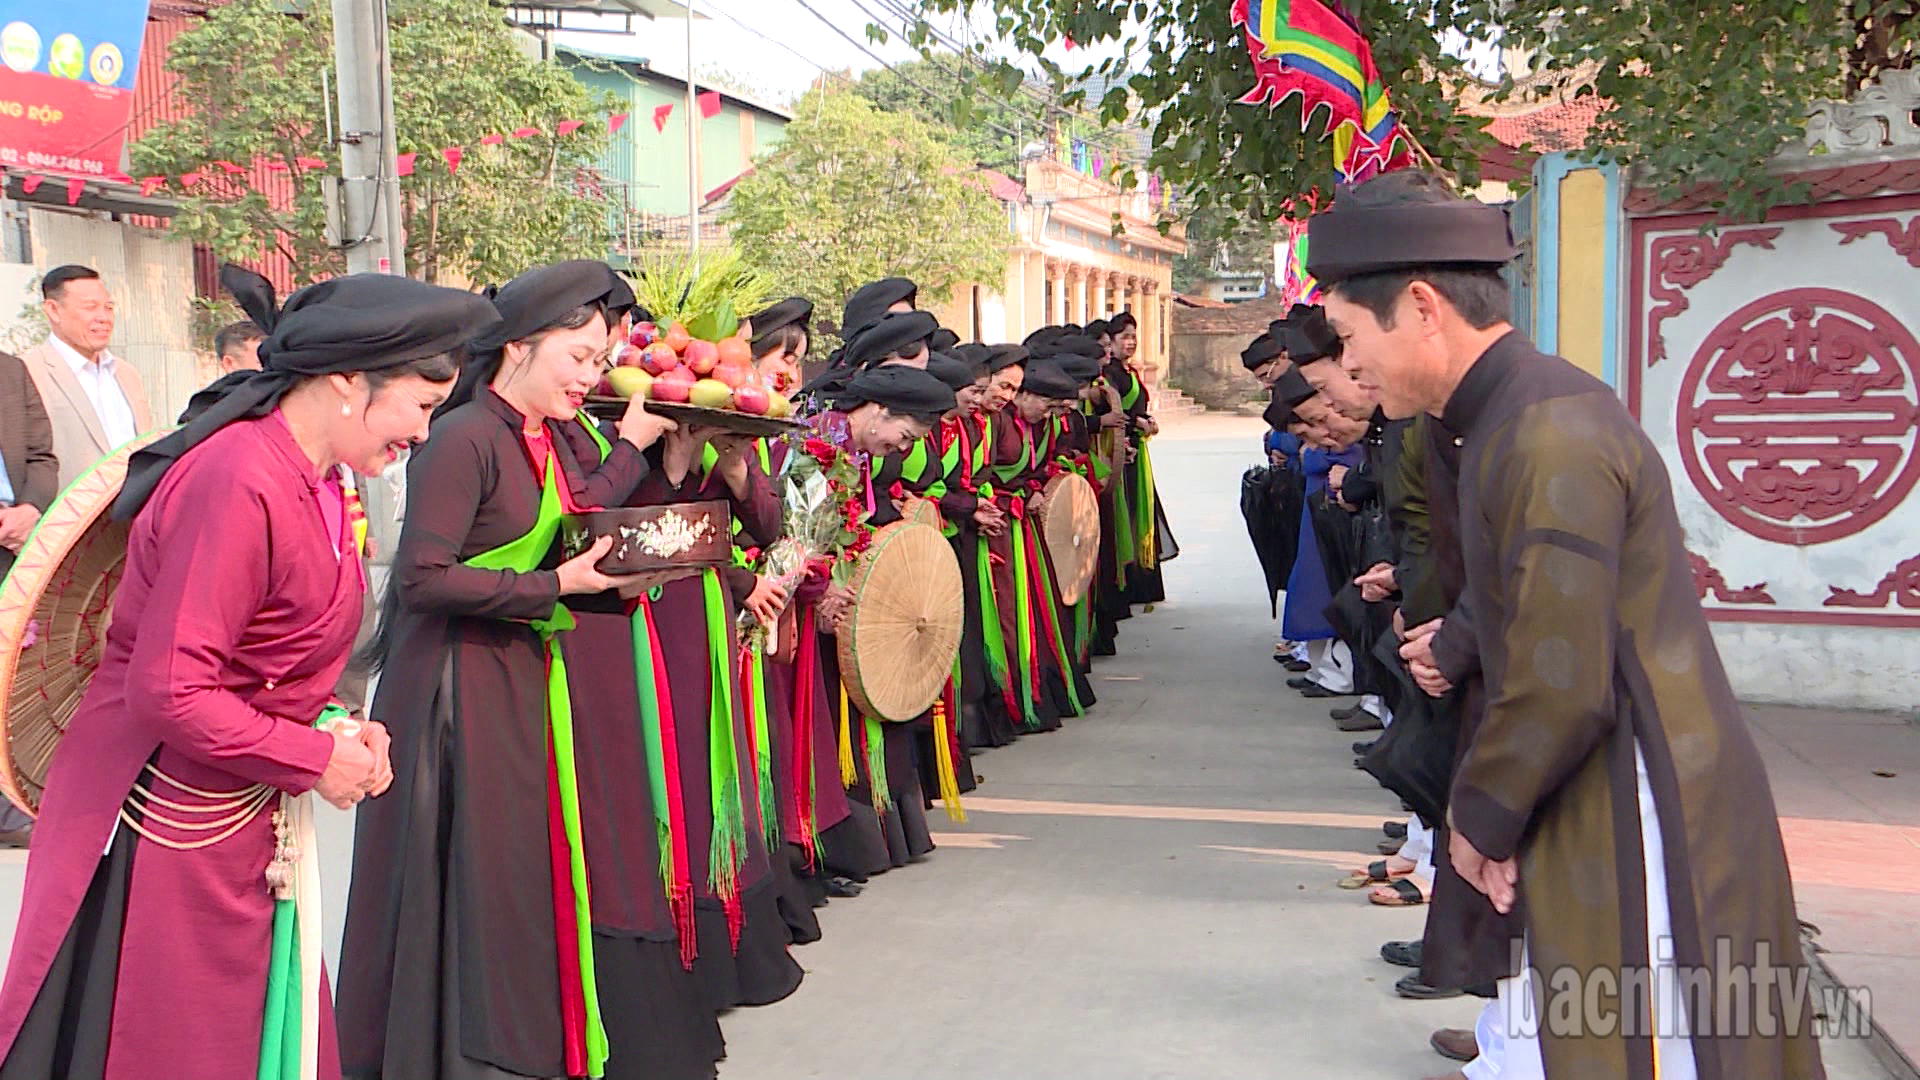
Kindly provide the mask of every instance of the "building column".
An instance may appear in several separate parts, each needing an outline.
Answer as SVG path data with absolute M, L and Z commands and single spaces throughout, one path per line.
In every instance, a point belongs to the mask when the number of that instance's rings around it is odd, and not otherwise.
M 1109 273 L 1102 271 L 1098 274 L 1094 287 L 1094 296 L 1093 307 L 1087 321 L 1105 318 L 1108 310 L 1109 286 Z
M 1048 324 L 1055 325 L 1066 322 L 1071 305 L 1069 293 L 1076 287 L 1074 269 L 1070 264 L 1060 263 L 1055 278 L 1056 286 L 1053 310 L 1049 313 Z

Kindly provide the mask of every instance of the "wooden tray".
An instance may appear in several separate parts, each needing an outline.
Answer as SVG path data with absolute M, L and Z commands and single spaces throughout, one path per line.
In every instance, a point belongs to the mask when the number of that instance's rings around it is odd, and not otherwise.
M 707 501 L 604 510 L 564 516 L 562 520 L 562 547 L 564 556 L 570 559 L 587 549 L 603 535 L 614 536 L 614 548 L 595 565 L 603 574 L 618 575 L 724 567 L 730 563 L 732 547 L 730 507 L 726 500 Z
M 647 411 L 682 424 L 716 427 L 734 433 L 757 437 L 767 437 L 798 433 L 809 429 L 804 421 L 687 404 L 649 400 L 646 404 Z M 629 399 L 589 396 L 584 410 L 596 417 L 616 421 L 625 414 Z

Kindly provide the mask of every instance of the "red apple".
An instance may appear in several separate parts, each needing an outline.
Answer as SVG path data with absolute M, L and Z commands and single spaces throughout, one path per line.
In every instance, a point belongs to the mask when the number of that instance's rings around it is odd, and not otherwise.
M 748 341 L 738 337 L 727 337 L 716 344 L 721 363 L 731 363 L 749 367 L 753 361 L 752 349 Z
M 667 371 L 655 379 L 650 388 L 650 400 L 684 403 L 688 401 L 696 378 L 686 367 L 675 367 Z
M 753 381 L 753 369 L 747 365 L 722 361 L 714 366 L 710 376 L 720 381 L 732 388 L 736 388 Z
M 710 374 L 719 360 L 719 349 L 713 342 L 694 340 L 689 342 L 683 352 L 686 365 L 696 374 L 704 377 Z
M 630 342 L 637 348 L 644 348 L 660 338 L 657 326 L 649 321 L 643 321 L 635 324 L 629 338 Z
M 751 383 L 735 386 L 733 393 L 733 405 L 738 412 L 762 415 L 768 413 L 770 406 L 770 397 L 767 391 L 762 387 Z
M 679 366 L 679 358 L 669 346 L 662 342 L 656 342 L 643 351 L 637 364 L 650 374 L 659 376 L 674 368 Z

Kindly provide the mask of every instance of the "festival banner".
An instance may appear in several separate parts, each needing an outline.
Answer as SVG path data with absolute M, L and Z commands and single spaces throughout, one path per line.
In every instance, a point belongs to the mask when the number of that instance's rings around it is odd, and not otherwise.
M 147 19 L 148 0 L 0 0 L 0 166 L 88 177 L 107 177 L 118 173 L 133 99 L 133 87 Z

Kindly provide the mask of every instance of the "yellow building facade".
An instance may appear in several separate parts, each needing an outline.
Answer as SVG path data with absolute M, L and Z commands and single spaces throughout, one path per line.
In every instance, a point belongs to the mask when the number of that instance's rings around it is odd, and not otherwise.
M 1149 383 L 1162 381 L 1168 369 L 1173 258 L 1185 252 L 1184 229 L 1178 223 L 1163 237 L 1156 224 L 1156 209 L 1145 191 L 1124 191 L 1110 183 L 1085 176 L 1051 159 L 1027 162 L 1021 182 L 989 172 L 995 193 L 1007 208 L 1012 239 L 1004 282 L 959 287 L 949 303 L 928 308 L 964 339 L 990 342 L 1019 341 L 1043 325 L 1087 322 L 1130 310 L 1139 322 L 1141 344 L 1137 355 Z

